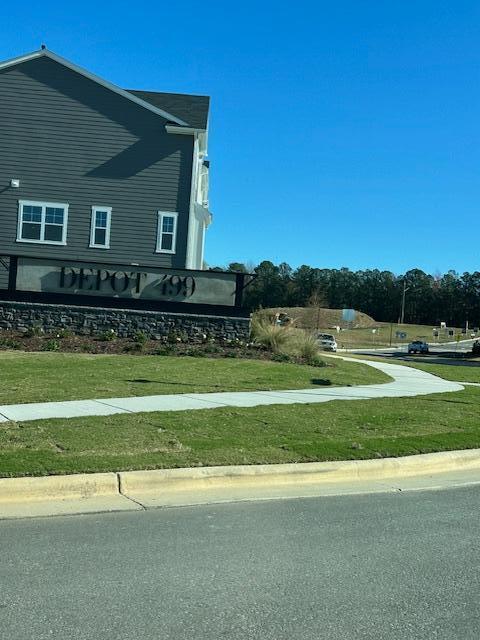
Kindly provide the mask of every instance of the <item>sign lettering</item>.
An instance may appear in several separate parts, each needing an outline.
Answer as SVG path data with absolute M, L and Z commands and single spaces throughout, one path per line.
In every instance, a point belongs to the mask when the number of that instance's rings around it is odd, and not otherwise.
M 17 290 L 22 291 L 64 293 L 82 295 L 139 299 L 161 300 L 190 303 L 235 306 L 236 276 L 232 273 L 201 271 L 185 271 L 152 267 L 135 268 L 134 266 L 89 264 L 74 262 L 65 264 L 59 261 L 48 261 L 40 259 L 19 257 L 17 272 Z
M 121 293 L 131 290 L 138 294 L 141 290 L 141 283 L 149 275 L 145 272 L 108 271 L 103 269 L 77 268 L 62 266 L 59 273 L 59 288 L 64 289 L 78 289 L 84 291 L 101 291 Z M 170 297 L 191 297 L 195 292 L 196 285 L 194 277 L 163 274 L 157 286 L 160 295 Z

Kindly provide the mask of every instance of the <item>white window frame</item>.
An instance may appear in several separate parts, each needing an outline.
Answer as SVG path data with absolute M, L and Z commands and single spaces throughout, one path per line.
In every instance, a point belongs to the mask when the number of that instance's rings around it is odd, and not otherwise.
M 15 241 L 25 243 L 57 245 L 66 245 L 68 221 L 68 215 L 69 203 L 58 203 L 39 201 L 19 200 L 18 205 L 17 237 Z M 34 239 L 22 238 L 23 214 L 23 206 L 34 206 L 42 208 L 40 227 L 40 239 Z M 45 215 L 47 207 L 56 208 L 62 208 L 64 211 L 64 216 L 62 228 L 62 241 L 45 240 L 43 239 L 45 234 Z
M 157 232 L 156 253 L 175 254 L 176 252 L 176 240 L 177 236 L 178 216 L 178 212 L 158 211 Z M 163 218 L 166 217 L 174 217 L 174 225 L 172 243 L 172 249 L 167 250 L 161 248 L 162 244 L 162 236 Z
M 112 207 L 95 205 L 91 207 L 90 243 L 89 244 L 89 248 L 110 249 L 110 237 L 111 221 Z M 103 212 L 107 212 L 107 223 L 105 237 L 105 244 L 95 244 L 96 219 L 96 215 L 97 211 Z

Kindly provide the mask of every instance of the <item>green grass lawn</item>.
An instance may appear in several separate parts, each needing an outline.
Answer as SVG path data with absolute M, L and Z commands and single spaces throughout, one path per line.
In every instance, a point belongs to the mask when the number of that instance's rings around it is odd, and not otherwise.
M 35 421 L 27 423 L 0 423 L 0 476 L 14 476 L 216 465 L 320 461 L 398 456 L 445 450 L 480 447 L 480 390 L 472 387 L 460 392 L 419 397 L 357 401 L 335 401 L 323 404 L 214 409 L 193 411 L 152 413 Z
M 390 378 L 381 372 L 365 365 L 329 360 L 326 367 L 318 367 L 261 360 L 199 358 L 172 356 L 95 355 L 64 353 L 46 353 L 0 352 L 0 404 L 5 404 L 98 398 L 138 396 L 160 394 L 309 388 L 329 382 L 335 386 L 389 382 Z

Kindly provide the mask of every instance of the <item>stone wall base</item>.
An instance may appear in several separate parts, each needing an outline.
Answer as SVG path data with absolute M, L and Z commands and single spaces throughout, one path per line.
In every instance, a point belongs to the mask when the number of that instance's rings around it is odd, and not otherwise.
M 0 330 L 14 330 L 24 332 L 33 327 L 48 333 L 61 329 L 66 329 L 77 335 L 99 336 L 113 330 L 118 337 L 133 337 L 140 332 L 145 333 L 149 338 L 161 340 L 178 336 L 185 342 L 201 342 L 208 338 L 246 341 L 249 337 L 250 327 L 250 318 L 184 314 L 159 311 L 143 311 L 124 309 L 4 301 L 0 301 Z

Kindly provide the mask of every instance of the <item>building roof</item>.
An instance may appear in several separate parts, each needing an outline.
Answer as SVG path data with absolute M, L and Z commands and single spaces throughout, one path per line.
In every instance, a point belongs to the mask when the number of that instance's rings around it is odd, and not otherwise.
M 180 94 L 164 93 L 132 90 L 128 91 L 121 88 L 86 70 L 45 48 L 0 63 L 0 70 L 38 58 L 46 57 L 82 75 L 112 91 L 163 117 L 174 124 L 184 127 L 203 129 L 207 128 L 209 102 L 209 97 Z
M 193 128 L 206 129 L 208 122 L 209 106 L 210 100 L 209 96 L 196 95 L 132 90 L 128 89 L 127 91 L 138 98 L 168 112 L 173 114 L 178 118 L 184 121 Z

